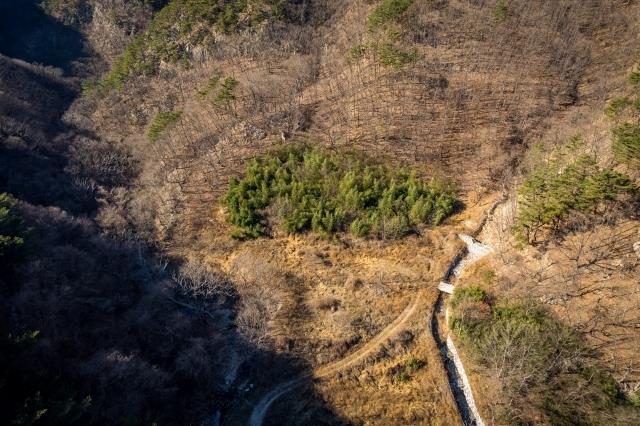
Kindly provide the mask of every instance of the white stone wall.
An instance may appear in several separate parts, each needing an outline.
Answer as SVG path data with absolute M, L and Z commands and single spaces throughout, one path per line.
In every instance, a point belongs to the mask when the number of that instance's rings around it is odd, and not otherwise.
M 469 380 L 466 374 L 464 367 L 453 342 L 449 335 L 446 342 L 451 358 L 454 362 L 458 374 L 462 381 L 462 389 L 472 416 L 477 426 L 485 426 L 483 421 L 476 406 Z

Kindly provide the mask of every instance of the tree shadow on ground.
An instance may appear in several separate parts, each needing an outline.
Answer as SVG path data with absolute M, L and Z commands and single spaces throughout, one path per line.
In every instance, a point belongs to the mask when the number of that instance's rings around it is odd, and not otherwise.
M 327 402 L 315 389 L 311 380 L 300 387 L 285 395 L 272 406 L 270 413 L 272 415 L 265 417 L 264 426 L 277 426 L 283 424 L 283 418 L 287 425 L 296 426 L 346 426 L 352 424 L 345 418 L 334 412 L 329 406 Z

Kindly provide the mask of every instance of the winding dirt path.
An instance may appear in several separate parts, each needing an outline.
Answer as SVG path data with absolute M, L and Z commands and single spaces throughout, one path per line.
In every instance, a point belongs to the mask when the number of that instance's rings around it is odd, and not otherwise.
M 313 375 L 314 378 L 322 378 L 330 376 L 338 372 L 348 368 L 363 360 L 387 340 L 392 337 L 394 333 L 399 332 L 402 327 L 417 309 L 424 295 L 424 291 L 420 290 L 414 299 L 395 320 L 382 330 L 381 332 L 366 343 L 357 350 L 340 360 L 320 368 Z
M 309 374 L 304 375 L 278 385 L 262 397 L 260 401 L 254 406 L 248 424 L 251 426 L 261 426 L 266 415 L 270 407 L 278 398 L 301 385 L 307 380 L 312 379 L 319 379 L 328 377 L 353 366 L 362 361 L 376 350 L 386 341 L 396 333 L 400 331 L 402 327 L 418 308 L 424 296 L 424 290 L 420 290 L 416 296 L 396 318 L 377 335 L 352 353 L 337 361 L 324 366 Z
M 324 366 L 311 373 L 303 375 L 278 385 L 266 394 L 262 398 L 253 408 L 248 424 L 250 426 L 261 426 L 270 407 L 277 399 L 311 379 L 319 379 L 331 376 L 354 365 L 363 360 L 375 350 L 402 327 L 417 309 L 424 296 L 425 290 L 420 290 L 416 296 L 396 319 L 369 341 L 352 353 L 342 359 Z M 473 419 L 469 414 L 469 407 L 463 394 L 463 389 L 455 383 L 461 374 L 455 370 L 454 362 L 444 350 L 445 342 L 439 336 L 437 315 L 443 304 L 443 297 L 440 293 L 433 310 L 431 322 L 431 327 L 434 338 L 443 356 L 452 391 L 456 400 L 463 423 L 472 425 L 483 424 L 479 417 Z M 507 197 L 503 194 L 485 213 L 483 218 L 471 235 L 462 235 L 461 237 L 468 247 L 465 252 L 457 254 L 450 268 L 447 272 L 444 279 L 446 282 L 453 274 L 458 275 L 464 267 L 488 253 L 490 248 L 472 238 L 479 233 L 490 218 L 498 205 L 506 201 Z

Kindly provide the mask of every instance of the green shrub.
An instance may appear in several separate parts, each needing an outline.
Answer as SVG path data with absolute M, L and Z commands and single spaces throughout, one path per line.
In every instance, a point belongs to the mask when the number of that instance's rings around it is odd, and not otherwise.
M 608 117 L 613 118 L 626 108 L 632 104 L 631 100 L 627 97 L 623 97 L 621 98 L 617 98 L 612 100 L 607 106 L 604 111 Z
M 350 58 L 354 60 L 358 60 L 364 57 L 365 54 L 367 49 L 365 45 L 359 44 L 351 47 L 349 54 Z
M 411 375 L 404 371 L 400 371 L 394 376 L 394 380 L 399 383 L 406 383 L 410 381 L 411 379 Z
M 485 283 L 489 284 L 493 283 L 496 278 L 496 272 L 492 270 L 486 270 L 483 274 L 483 279 Z
M 222 83 L 218 92 L 215 99 L 215 103 L 218 105 L 222 105 L 227 104 L 236 99 L 236 98 L 233 92 L 238 83 L 239 82 L 232 77 L 226 77 Z
M 629 84 L 633 85 L 637 85 L 640 84 L 640 72 L 636 71 L 630 74 L 628 78 Z
M 589 155 L 579 155 L 573 160 L 579 142 L 575 139 L 567 152 L 556 151 L 548 158 L 538 160 L 519 189 L 519 205 L 517 223 L 515 229 L 516 235 L 524 241 L 531 243 L 536 241 L 539 233 L 545 230 L 560 231 L 572 212 L 594 214 L 599 206 L 605 203 L 617 201 L 622 194 L 636 194 L 637 188 L 627 176 L 609 168 L 600 168 L 593 157 Z
M 376 52 L 377 53 L 379 62 L 383 65 L 392 67 L 398 69 L 402 68 L 409 64 L 414 63 L 417 59 L 417 52 L 414 50 L 410 51 L 406 51 L 394 45 L 394 43 L 390 41 L 386 41 L 377 47 Z
M 155 70 L 154 64 L 144 55 L 144 37 L 139 35 L 135 37 L 131 43 L 126 47 L 125 51 L 114 63 L 110 71 L 97 85 L 100 92 L 105 93 L 113 89 L 121 90 L 128 78 L 132 75 L 137 75 L 141 74 L 146 75 L 153 73 Z
M 24 231 L 22 219 L 15 213 L 15 199 L 6 193 L 0 193 L 0 259 L 4 262 L 18 254 L 24 243 Z
M 381 227 L 382 237 L 388 239 L 398 239 L 405 235 L 409 231 L 410 227 L 407 219 L 403 214 L 399 214 L 384 219 Z
M 227 3 L 222 11 L 218 16 L 216 22 L 216 28 L 218 32 L 225 33 L 229 33 L 236 28 L 239 19 L 238 15 L 239 9 L 234 3 Z
M 494 19 L 497 21 L 504 21 L 509 15 L 509 6 L 507 0 L 499 0 L 499 1 L 494 11 Z
M 397 45 L 401 38 L 402 33 L 397 27 L 387 25 L 398 21 L 402 14 L 413 4 L 413 0 L 382 0 L 374 9 L 369 18 L 369 28 L 372 33 L 376 33 L 384 27 L 383 37 L 373 44 L 373 50 L 377 61 L 382 65 L 400 69 L 417 60 L 417 51 L 414 49 L 410 51 L 405 50 Z M 353 47 L 350 52 L 351 59 L 360 59 L 365 53 L 365 46 L 358 45 Z
M 230 222 L 237 227 L 234 237 L 251 238 L 267 234 L 267 207 L 274 205 L 270 210 L 285 231 L 291 233 L 310 231 L 325 235 L 348 230 L 355 236 L 360 237 L 371 235 L 383 238 L 398 238 L 417 225 L 436 225 L 453 212 L 456 198 L 450 186 L 437 181 L 425 182 L 406 170 L 393 171 L 383 165 L 372 162 L 355 154 L 346 152 L 330 153 L 317 149 L 289 147 L 250 162 L 242 179 L 232 179 L 224 200 L 228 208 Z M 409 215 L 417 203 L 421 206 L 421 215 Z
M 175 123 L 179 120 L 182 115 L 182 111 L 178 110 L 179 111 L 165 112 L 159 112 L 153 120 L 147 133 L 148 139 L 153 142 L 160 138 L 163 132 L 171 125 Z
M 406 361 L 405 366 L 406 370 L 411 373 L 416 371 L 422 368 L 426 365 L 425 361 L 422 360 L 414 357 L 411 357 Z
M 357 218 L 353 220 L 350 226 L 350 233 L 357 237 L 364 237 L 368 235 L 371 231 L 372 227 L 368 219 L 369 218 Z
M 374 9 L 369 18 L 369 28 L 374 30 L 386 24 L 397 20 L 412 4 L 414 0 L 382 0 Z
M 219 82 L 220 78 L 221 77 L 215 76 L 217 77 L 213 77 L 208 81 L 206 86 L 202 89 L 197 91 L 196 95 L 197 95 L 198 100 L 202 101 L 206 99 L 209 95 L 213 89 L 215 89 Z
M 502 387 L 504 398 L 496 401 L 496 413 L 503 424 L 573 424 L 576 419 L 589 419 L 589 424 L 599 424 L 607 418 L 625 411 L 625 415 L 634 416 L 632 402 L 627 400 L 616 382 L 589 357 L 594 352 L 588 348 L 578 333 L 556 321 L 542 309 L 534 305 L 519 303 L 501 303 L 490 307 L 486 315 L 469 317 L 464 311 L 472 301 L 486 300 L 486 295 L 477 289 L 465 292 L 464 298 L 468 302 L 452 305 L 453 330 L 461 340 L 463 348 L 486 374 L 492 374 Z M 573 389 L 580 389 L 579 393 L 573 393 Z
M 613 400 L 623 402 L 626 398 L 618 383 L 616 381 L 612 376 L 593 366 L 585 366 L 580 369 L 581 376 L 587 380 L 595 384 L 608 396 Z
M 612 148 L 616 161 L 623 163 L 627 162 L 634 163 L 640 161 L 640 124 L 633 124 L 625 123 L 613 130 L 614 135 Z
M 399 383 L 405 383 L 409 382 L 412 378 L 412 374 L 424 367 L 426 364 L 423 360 L 413 357 L 411 357 L 404 362 L 396 365 L 389 369 L 388 373 L 392 376 L 394 382 Z
M 486 299 L 486 292 L 480 288 L 476 286 L 471 286 L 467 287 L 456 287 L 452 296 L 450 299 L 449 303 L 452 308 L 455 309 L 464 301 L 480 302 L 484 302 Z

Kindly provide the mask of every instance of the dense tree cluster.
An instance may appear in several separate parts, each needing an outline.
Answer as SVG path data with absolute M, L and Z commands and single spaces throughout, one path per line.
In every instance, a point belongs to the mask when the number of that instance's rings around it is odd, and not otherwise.
M 593 156 L 587 154 L 577 155 L 576 151 L 580 145 L 580 139 L 573 139 L 566 149 L 556 150 L 547 157 L 541 156 L 534 160 L 534 165 L 519 190 L 519 208 L 516 233 L 527 242 L 535 243 L 543 230 L 561 231 L 573 212 L 595 214 L 622 200 L 626 196 L 637 196 L 638 189 L 629 177 L 611 168 L 601 168 Z M 544 154 L 540 149 L 536 155 Z
M 23 253 L 10 261 L 4 255 L 0 260 L 0 284 L 2 299 L 0 307 L 0 417 L 8 424 L 29 425 L 37 420 L 39 424 L 186 424 L 195 422 L 210 413 L 212 402 L 208 397 L 222 393 L 224 356 L 229 341 L 213 320 L 222 292 L 229 294 L 227 287 L 219 278 L 198 270 L 198 274 L 179 270 L 172 279 L 139 243 L 115 240 L 102 234 L 89 220 L 76 218 L 55 207 L 44 208 L 22 203 L 13 213 L 29 228 Z M 210 313 L 206 316 L 180 307 L 174 300 L 189 302 L 195 298 L 202 298 L 202 304 Z
M 394 171 L 384 165 L 372 162 L 355 154 L 345 153 L 330 153 L 315 149 L 301 149 L 290 147 L 251 162 L 242 178 L 232 180 L 225 199 L 228 208 L 231 223 L 238 227 L 237 238 L 256 237 L 267 233 L 266 215 L 268 206 L 275 212 L 285 231 L 292 233 L 310 230 L 325 235 L 346 230 L 359 237 L 371 235 L 383 238 L 397 238 L 419 225 L 437 225 L 454 211 L 457 198 L 449 185 L 435 180 L 427 181 L 419 179 L 415 173 L 406 170 Z
M 115 202 L 139 173 L 139 157 L 134 157 L 129 146 L 100 136 L 61 119 L 77 92 L 78 75 L 67 77 L 61 70 L 43 65 L 34 65 L 0 55 L 0 73 L 3 93 L 0 99 L 0 423 L 10 425 L 196 424 L 225 404 L 224 366 L 231 342 L 239 342 L 225 330 L 229 325 L 217 311 L 233 303 L 233 296 L 217 277 L 197 269 L 172 268 L 159 261 L 138 238 L 140 229 L 121 214 L 132 206 L 126 196 Z M 33 19 L 15 35 L 16 50 L 29 43 L 31 53 L 43 62 L 57 65 L 61 58 L 50 54 L 45 38 L 64 40 L 69 31 L 57 19 Z M 2 10 L 27 9 L 25 16 L 40 16 L 35 2 L 14 1 Z M 70 72 L 85 65 L 70 44 L 65 56 L 74 64 L 60 64 Z M 109 229 L 99 227 L 107 213 L 113 220 Z M 196 301 L 207 314 L 183 306 Z M 15 28 L 0 26 L 0 39 L 4 37 Z M 71 7 L 73 2 L 49 2 L 49 6 Z M 83 42 L 79 34 L 74 34 L 77 45 Z M 98 206 L 109 203 L 109 207 L 99 212 Z
M 606 419 L 613 419 L 621 424 L 633 424 L 638 421 L 637 401 L 630 401 L 621 390 L 615 380 L 604 372 L 593 359 L 593 352 L 574 330 L 556 321 L 540 307 L 525 303 L 495 301 L 478 286 L 456 288 L 450 302 L 451 311 L 450 325 L 477 364 L 483 367 L 484 374 L 494 376 L 505 389 L 501 390 L 510 396 L 509 404 L 498 403 L 493 414 L 496 422 L 500 424 L 573 424 L 576 419 L 580 419 L 581 424 L 600 424 Z

